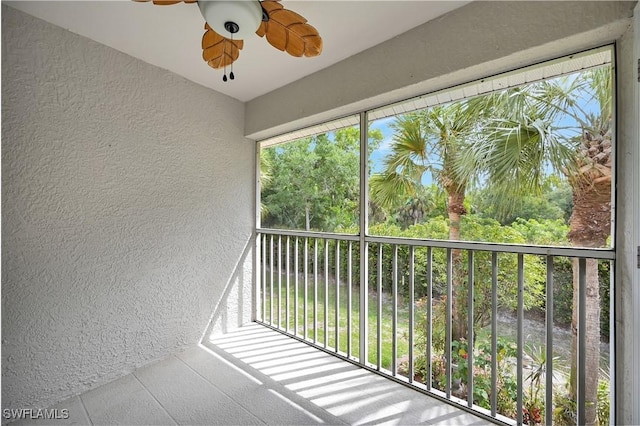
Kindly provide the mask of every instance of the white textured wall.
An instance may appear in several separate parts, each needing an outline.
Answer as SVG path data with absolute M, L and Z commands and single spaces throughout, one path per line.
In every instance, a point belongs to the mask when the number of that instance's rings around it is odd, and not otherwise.
M 199 342 L 215 306 L 232 307 L 216 316 L 232 325 L 250 319 L 250 298 L 254 144 L 243 137 L 244 107 L 241 103 L 145 63 L 4 6 L 2 14 L 2 408 L 43 407 L 117 377 L 181 347 Z
M 628 28 L 635 1 L 476 1 L 323 70 L 248 102 L 246 112 L 246 135 L 258 139 L 264 138 L 330 119 L 477 79 L 614 41 Z

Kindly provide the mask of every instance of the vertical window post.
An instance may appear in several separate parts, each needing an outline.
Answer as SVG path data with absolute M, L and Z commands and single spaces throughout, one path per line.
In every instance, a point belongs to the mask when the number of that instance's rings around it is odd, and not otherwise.
M 368 250 L 368 244 L 366 240 L 368 233 L 368 124 L 368 112 L 360 112 L 360 224 L 359 228 L 360 262 L 360 308 L 359 313 L 360 317 L 359 346 L 359 356 L 360 364 L 366 365 L 368 358 L 367 347 L 368 349 Z
M 262 261 L 261 258 L 260 241 L 261 239 L 258 233 L 254 232 L 255 243 L 254 248 L 254 264 L 253 268 L 254 286 L 252 301 L 252 321 L 255 321 L 259 318 L 264 321 L 264 312 L 258 313 L 261 305 L 261 273 L 260 275 Z M 259 143 L 256 143 L 255 162 L 254 166 L 255 198 L 255 203 L 254 207 L 255 215 L 255 230 L 261 228 L 261 194 L 260 171 L 261 173 L 260 163 L 261 147 Z

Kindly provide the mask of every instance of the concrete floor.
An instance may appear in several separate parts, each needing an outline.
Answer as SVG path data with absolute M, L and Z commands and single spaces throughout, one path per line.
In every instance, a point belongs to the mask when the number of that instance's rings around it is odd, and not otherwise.
M 57 421 L 15 422 L 14 425 L 33 424 L 137 424 L 172 425 L 176 424 L 237 425 L 265 424 L 276 425 L 333 424 L 394 424 L 469 425 L 488 424 L 484 420 L 339 359 L 260 325 L 252 324 L 138 370 L 122 378 L 59 404 L 51 408 L 69 409 L 69 419 Z

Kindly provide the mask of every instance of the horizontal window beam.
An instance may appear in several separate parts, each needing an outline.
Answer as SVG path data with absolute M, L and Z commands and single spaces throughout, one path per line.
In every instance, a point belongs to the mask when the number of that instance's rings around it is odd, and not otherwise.
M 608 260 L 615 260 L 615 249 L 559 247 L 530 245 L 489 243 L 483 242 L 437 240 L 396 237 L 366 236 L 365 240 L 369 243 L 404 245 L 439 248 L 462 249 L 480 251 L 512 253 L 551 256 L 559 256 Z M 359 235 L 304 231 L 269 229 L 257 229 L 257 233 L 261 234 L 291 236 L 348 241 L 359 241 Z

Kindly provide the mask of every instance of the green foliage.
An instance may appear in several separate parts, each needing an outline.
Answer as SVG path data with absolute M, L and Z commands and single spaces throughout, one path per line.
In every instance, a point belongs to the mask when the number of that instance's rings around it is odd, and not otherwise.
M 386 211 L 386 216 L 406 221 L 402 213 L 408 203 L 414 205 L 409 208 L 413 225 L 426 214 L 429 198 L 425 198 L 424 187 L 425 179 L 435 181 L 440 189 L 450 195 L 454 192 L 464 193 L 470 178 L 465 174 L 460 173 L 456 166 L 459 156 L 469 147 L 469 140 L 477 134 L 477 126 L 484 113 L 482 108 L 476 108 L 474 102 L 459 101 L 397 116 L 391 126 L 394 131 L 390 152 L 383 161 L 383 172 L 372 176 L 370 180 L 371 198 L 375 204 Z
M 505 370 L 499 372 L 497 383 L 497 411 L 508 417 L 515 418 L 517 413 L 516 411 L 517 393 L 517 379 L 507 371 Z
M 530 424 L 542 424 L 545 411 L 545 385 L 544 379 L 546 372 L 547 355 L 545 346 L 535 345 L 529 345 L 525 347 L 525 352 L 531 360 L 531 369 L 525 380 L 529 385 L 525 392 L 523 405 L 524 423 Z M 558 368 L 560 357 L 554 356 L 552 362 Z M 558 374 L 558 369 L 554 373 L 554 379 Z
M 575 426 L 577 418 L 577 402 L 571 398 L 568 392 L 554 392 L 554 403 L 553 418 L 554 424 L 562 426 Z M 598 383 L 597 394 L 596 413 L 598 425 L 607 426 L 610 424 L 610 400 L 611 396 L 610 389 L 610 377 L 608 373 L 600 368 L 600 377 Z
M 506 416 L 511 416 L 515 414 L 517 395 L 517 382 L 510 363 L 517 353 L 515 343 L 498 336 L 497 341 L 496 361 L 497 365 L 497 411 Z M 490 336 L 476 342 L 474 350 L 473 391 L 473 400 L 475 404 L 490 410 L 491 392 L 491 341 Z M 452 382 L 456 385 L 453 392 L 456 396 L 467 399 L 468 367 L 468 346 L 466 340 L 452 341 Z M 434 353 L 432 357 L 432 383 L 437 389 L 444 390 L 446 385 L 446 361 L 443 351 L 443 346 L 438 345 L 434 336 Z M 425 358 L 426 345 L 426 339 L 419 339 L 417 343 L 416 371 L 420 377 L 425 377 L 429 374 L 428 365 Z M 439 316 L 434 317 L 433 334 L 444 334 L 444 324 L 438 320 Z
M 422 186 L 417 189 L 415 195 L 409 196 L 405 202 L 397 208 L 396 212 L 392 219 L 403 228 L 420 223 L 424 220 L 424 218 L 433 213 L 436 209 L 436 198 L 427 187 L 422 187 Z
M 471 200 L 472 210 L 482 216 L 495 219 L 504 225 L 509 225 L 518 219 L 525 220 L 533 219 L 544 220 L 557 220 L 568 221 L 573 207 L 572 192 L 567 182 L 556 175 L 551 175 L 544 178 L 542 186 L 539 191 L 519 194 L 512 196 L 512 203 L 508 206 L 504 206 L 500 199 L 503 194 L 499 189 L 491 185 L 477 189 L 466 197 Z
M 526 226 L 519 229 L 513 227 L 501 226 L 497 221 L 490 219 L 481 219 L 474 215 L 467 215 L 462 219 L 461 232 L 462 239 L 472 241 L 502 242 L 506 243 L 521 244 L 528 242 L 525 235 L 528 230 Z M 474 257 L 475 270 L 474 275 L 474 299 L 476 323 L 480 328 L 488 323 L 491 306 L 491 254 L 487 252 L 475 252 Z M 535 256 L 524 256 L 525 287 L 524 300 L 525 309 L 542 308 L 544 299 L 546 276 L 546 269 L 542 258 Z M 518 255 L 505 253 L 498 256 L 498 292 L 500 296 L 499 302 L 501 307 L 515 309 L 517 302 L 517 285 Z M 463 265 L 467 264 L 467 253 L 466 250 L 463 254 Z
M 554 401 L 553 420 L 554 425 L 563 426 L 574 426 L 577 422 L 577 403 L 569 397 L 567 393 L 555 392 L 553 399 Z
M 598 424 L 601 426 L 608 426 L 610 423 L 610 396 L 611 398 L 610 389 L 610 379 L 609 375 L 605 373 L 601 378 L 598 383 L 598 389 L 597 393 L 598 397 L 597 407 L 596 412 L 597 412 Z
M 609 341 L 610 333 L 610 324 L 609 320 L 610 316 L 610 269 L 611 265 L 610 262 L 604 261 L 600 261 L 598 266 L 600 301 L 601 314 L 600 317 L 600 331 L 601 337 Z
M 528 242 L 527 237 L 541 232 L 538 228 L 544 228 L 542 224 L 536 221 L 522 222 L 516 227 L 501 226 L 497 221 L 472 215 L 463 218 L 461 227 L 463 239 L 471 241 L 496 241 L 520 244 Z M 474 319 L 477 326 L 482 327 L 488 323 L 491 310 L 491 253 L 478 251 L 474 253 Z M 370 226 L 370 231 L 372 235 L 421 239 L 446 240 L 449 231 L 448 220 L 443 217 L 437 217 L 425 222 L 402 229 L 398 226 L 384 223 Z M 546 268 L 543 258 L 536 256 L 524 256 L 524 265 L 526 289 L 524 302 L 526 309 L 543 308 L 546 276 Z M 515 309 L 517 302 L 517 269 L 518 255 L 505 253 L 498 256 L 498 291 L 500 295 L 500 307 Z M 433 248 L 431 252 L 432 256 L 432 274 L 433 296 L 438 298 L 446 294 L 446 249 Z M 426 248 L 414 248 L 415 299 L 427 296 L 428 252 Z M 398 291 L 401 297 L 408 298 L 411 251 L 408 246 L 402 245 L 397 247 Z M 393 283 L 393 246 L 384 244 L 382 248 L 383 256 L 381 271 L 383 290 L 387 294 L 391 292 Z M 372 244 L 369 249 L 369 260 L 370 283 L 378 283 L 378 245 Z M 466 297 L 468 255 L 467 251 L 462 251 L 463 279 L 461 297 Z M 354 228 L 340 228 L 341 232 L 353 232 Z M 353 261 L 354 267 L 358 269 L 359 262 Z M 340 263 L 346 265 L 346 256 Z
M 571 260 L 566 258 L 554 258 L 554 286 L 553 291 L 554 313 L 554 323 L 562 325 L 569 326 L 572 320 L 573 300 L 573 274 Z
M 267 152 L 273 159 L 272 184 L 262 190 L 262 202 L 268 212 L 267 216 L 263 221 L 263 226 L 271 227 L 306 229 L 305 218 L 312 220 L 314 214 L 311 210 L 321 196 L 315 173 L 315 165 L 319 160 L 312 145 L 314 141 L 309 138 L 283 145 L 265 149 L 263 155 Z
M 329 134 L 323 134 L 264 149 L 261 154 L 261 166 L 270 168 L 267 172 L 261 168 L 261 178 L 268 177 L 268 184 L 262 187 L 261 199 L 264 212 L 263 227 L 332 231 L 339 227 L 356 226 L 358 222 L 359 190 L 359 130 L 355 128 L 344 128 Z M 370 134 L 370 146 L 376 146 L 382 138 L 380 131 Z
M 527 243 L 539 245 L 569 245 L 567 238 L 567 234 L 569 230 L 568 225 L 561 219 L 554 220 L 550 219 L 546 220 L 542 219 L 531 219 L 525 220 L 518 217 L 510 226 L 522 235 Z

